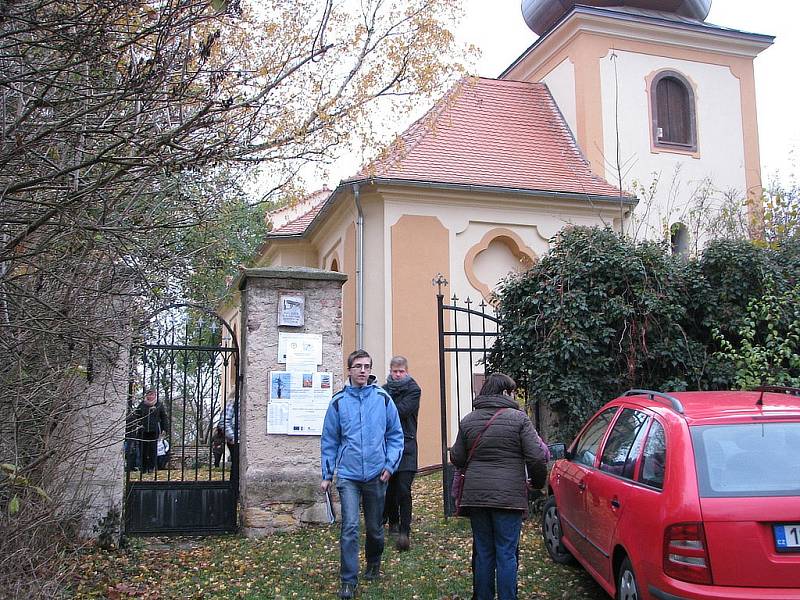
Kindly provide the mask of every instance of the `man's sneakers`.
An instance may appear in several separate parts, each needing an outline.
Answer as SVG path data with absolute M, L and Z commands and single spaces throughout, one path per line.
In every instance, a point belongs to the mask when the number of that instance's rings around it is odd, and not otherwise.
M 374 581 L 380 577 L 380 570 L 381 562 L 374 562 L 376 563 L 371 563 L 366 566 L 363 576 L 364 580 L 369 581 Z
M 408 533 L 404 532 L 401 532 L 398 537 L 396 543 L 396 549 L 401 552 L 408 551 L 410 548 L 410 539 Z
M 342 583 L 339 594 L 339 599 L 351 599 L 355 598 L 356 590 L 356 584 L 350 583 Z

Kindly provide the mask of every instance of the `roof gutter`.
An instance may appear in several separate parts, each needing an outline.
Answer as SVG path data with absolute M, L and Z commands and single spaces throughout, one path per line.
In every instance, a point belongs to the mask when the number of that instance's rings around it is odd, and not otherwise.
M 360 200 L 360 182 L 354 182 L 352 186 L 355 204 L 357 209 L 356 232 L 356 349 L 363 349 L 364 329 L 364 278 L 363 274 L 364 266 L 364 217 L 362 207 Z M 306 230 L 310 229 L 316 220 L 315 218 Z
M 387 178 L 363 178 L 363 179 L 343 181 L 330 196 L 324 206 L 303 232 L 289 235 L 273 235 L 267 234 L 266 240 L 288 239 L 301 239 L 323 222 L 340 192 L 348 185 L 352 185 L 355 194 L 356 186 L 381 184 L 403 186 L 430 189 L 487 193 L 494 194 L 512 194 L 556 200 L 577 201 L 618 205 L 634 208 L 640 201 L 635 196 L 625 195 L 603 195 L 528 189 L 523 188 L 444 183 L 425 181 Z M 358 199 L 355 204 L 360 211 L 360 203 Z M 362 218 L 363 214 L 359 213 Z
M 513 194 L 560 200 L 572 200 L 611 203 L 616 204 L 621 202 L 632 207 L 638 205 L 638 197 L 625 195 L 603 195 L 528 189 L 524 188 L 463 184 L 444 183 L 425 181 L 385 178 L 370 178 L 357 181 L 363 184 L 376 184 L 406 186 L 430 189 L 503 194 Z
M 337 196 L 348 185 L 352 185 L 359 216 L 362 221 L 360 238 L 363 245 L 363 215 L 358 191 L 362 185 L 394 185 L 435 190 L 448 190 L 466 192 L 478 192 L 486 194 L 511 194 L 556 200 L 565 200 L 573 202 L 587 202 L 620 205 L 631 208 L 639 204 L 639 199 L 635 196 L 620 195 L 608 196 L 600 194 L 579 194 L 575 192 L 555 192 L 547 190 L 533 190 L 525 188 L 503 187 L 488 185 L 477 185 L 458 183 L 439 183 L 432 181 L 418 181 L 410 179 L 393 179 L 389 177 L 369 177 L 362 179 L 353 179 L 341 182 L 333 192 L 317 215 L 303 232 L 286 235 L 267 235 L 264 244 L 276 240 L 301 240 L 323 222 L 332 208 Z M 356 237 L 356 260 L 358 263 L 358 250 L 359 238 Z M 356 227 L 358 232 L 358 221 Z

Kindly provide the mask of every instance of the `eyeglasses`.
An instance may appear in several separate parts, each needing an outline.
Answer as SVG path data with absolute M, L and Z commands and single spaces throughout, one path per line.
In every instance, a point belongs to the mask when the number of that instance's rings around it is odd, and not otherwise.
M 351 370 L 368 371 L 372 369 L 372 365 L 362 364 L 355 364 L 350 367 Z

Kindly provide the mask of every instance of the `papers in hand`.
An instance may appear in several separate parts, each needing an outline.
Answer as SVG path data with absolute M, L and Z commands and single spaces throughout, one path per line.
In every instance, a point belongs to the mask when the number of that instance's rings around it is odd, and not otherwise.
M 325 501 L 328 523 L 333 524 L 336 520 L 336 516 L 332 499 L 330 489 L 326 489 L 324 493 L 325 497 Z

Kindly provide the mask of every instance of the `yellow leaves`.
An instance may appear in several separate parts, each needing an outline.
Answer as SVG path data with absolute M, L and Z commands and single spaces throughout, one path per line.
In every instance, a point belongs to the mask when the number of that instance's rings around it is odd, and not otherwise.
M 18 512 L 20 507 L 20 501 L 18 495 L 15 494 L 10 501 L 8 505 L 8 512 L 11 517 Z
M 86 556 L 75 571 L 80 583 L 73 588 L 77 600 L 100 597 L 116 600 L 148 599 L 157 600 L 196 598 L 222 599 L 235 598 L 333 598 L 338 587 L 338 528 L 310 526 L 291 534 L 279 534 L 256 540 L 233 536 L 136 540 L 127 552 L 95 552 Z M 384 577 L 361 591 L 365 599 L 392 598 L 398 600 L 453 600 L 470 598 L 471 588 L 471 533 L 468 519 L 454 518 L 443 520 L 441 509 L 441 478 L 437 474 L 417 478 L 414 483 L 414 528 L 411 551 L 400 554 L 388 539 L 384 556 Z M 603 591 L 580 569 L 555 565 L 546 558 L 536 517 L 524 522 L 520 546 L 519 590 L 521 598 L 559 600 L 566 592 L 571 599 L 594 600 L 604 599 Z
M 46 492 L 40 487 L 32 484 L 28 478 L 20 474 L 18 466 L 10 463 L 1 463 L 0 469 L 5 477 L 1 482 L 6 485 L 30 491 L 49 502 L 50 498 Z M 10 515 L 17 513 L 20 508 L 21 499 L 16 493 L 9 502 L 8 511 Z

